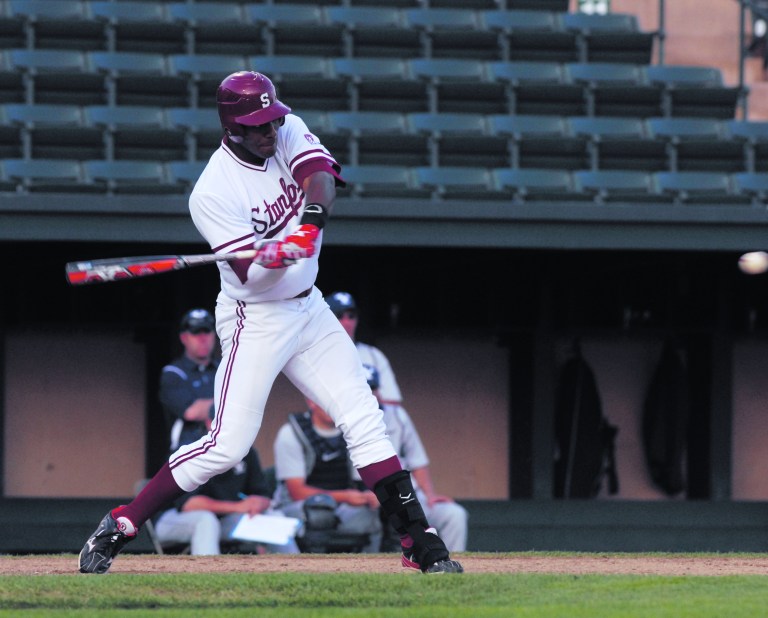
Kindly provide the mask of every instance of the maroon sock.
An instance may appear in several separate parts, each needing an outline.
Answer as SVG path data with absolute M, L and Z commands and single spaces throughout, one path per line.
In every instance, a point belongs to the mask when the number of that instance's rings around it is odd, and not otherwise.
M 174 480 L 167 462 L 156 474 L 135 498 L 127 505 L 113 510 L 113 517 L 117 515 L 126 517 L 138 528 L 155 513 L 178 497 L 185 493 Z
M 397 455 L 388 459 L 374 463 L 359 469 L 358 471 L 364 484 L 372 491 L 377 482 L 403 469 Z M 409 534 L 400 536 L 401 544 L 404 548 L 409 548 L 413 545 L 413 541 Z
M 391 458 L 362 467 L 358 471 L 363 482 L 372 492 L 375 485 L 382 479 L 401 470 L 402 467 L 397 456 L 392 456 Z

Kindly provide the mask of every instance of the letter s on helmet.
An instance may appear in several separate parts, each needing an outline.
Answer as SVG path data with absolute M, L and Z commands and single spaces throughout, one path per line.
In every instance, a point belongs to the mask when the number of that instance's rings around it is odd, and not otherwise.
M 222 81 L 217 90 L 217 104 L 221 125 L 228 134 L 236 138 L 242 138 L 244 134 L 243 125 L 250 126 L 262 125 L 282 117 L 291 112 L 290 108 L 277 99 L 275 87 L 271 80 L 261 73 L 250 71 L 241 71 L 230 75 Z

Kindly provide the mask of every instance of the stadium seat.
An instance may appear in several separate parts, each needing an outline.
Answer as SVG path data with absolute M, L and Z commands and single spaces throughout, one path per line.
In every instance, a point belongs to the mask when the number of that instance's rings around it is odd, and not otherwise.
M 311 110 L 307 109 L 294 112 L 296 114 L 304 121 L 310 131 L 318 135 L 321 134 L 326 134 L 330 132 L 337 133 L 334 129 L 331 128 L 329 117 L 330 112 L 326 112 L 321 110 Z
M 608 170 L 612 169 L 631 170 L 660 171 L 667 168 L 667 152 L 665 143 L 648 136 L 648 129 L 644 120 L 638 117 L 606 117 L 577 116 L 567 118 L 572 134 L 589 138 L 590 170 Z
M 687 171 L 678 172 L 655 172 L 655 179 L 661 192 L 671 196 L 677 204 L 706 205 L 738 205 L 751 204 L 752 198 L 747 194 L 735 192 L 730 177 L 727 173 L 717 172 Z
M 669 158 L 669 171 L 717 171 L 730 172 L 744 170 L 743 148 L 739 141 L 730 139 L 726 124 L 718 119 L 706 118 L 676 118 L 650 118 L 646 120 L 650 137 L 666 142 Z
M 186 155 L 186 134 L 182 129 L 168 126 L 163 108 L 146 106 L 86 106 L 83 111 L 86 126 L 103 129 L 105 137 L 105 159 L 157 160 L 162 161 L 180 159 Z
M 344 52 L 343 27 L 339 24 L 327 22 L 321 6 L 304 4 L 267 4 L 246 4 L 245 9 L 251 22 L 261 29 L 265 55 L 300 55 L 326 57 L 335 57 L 342 56 Z
M 563 64 L 556 62 L 534 62 L 517 61 L 513 62 L 490 62 L 488 67 L 491 78 L 500 83 L 504 84 L 509 114 L 524 114 L 581 115 L 586 114 L 586 102 L 583 86 L 572 84 Z
M 0 106 L 0 159 L 7 158 L 29 158 L 29 155 L 25 155 L 25 143 L 29 140 L 22 137 L 22 128 L 23 122 L 16 121 L 12 121 L 7 109 L 18 104 L 4 104 Z M 22 106 L 26 107 L 23 103 Z
M 9 50 L 0 49 L 0 103 L 22 103 L 26 102 L 26 79 L 23 71 L 11 63 L 11 55 Z
M 429 8 L 455 8 L 479 10 L 488 10 L 496 8 L 500 5 L 497 0 L 430 0 L 428 4 Z
M 648 83 L 643 65 L 613 62 L 589 62 L 587 63 L 567 63 L 565 67 L 569 80 L 576 84 L 584 85 L 587 101 L 586 115 L 601 116 L 636 116 L 645 117 L 662 115 L 662 88 Z
M 346 80 L 333 74 L 329 60 L 319 56 L 313 57 L 297 55 L 268 55 L 249 58 L 249 66 L 269 76 L 275 83 L 280 100 L 299 111 L 306 109 L 327 110 L 346 110 L 349 105 L 349 96 Z
M 105 45 L 104 32 L 101 24 L 89 16 L 85 7 L 86 3 L 76 0 L 6 0 L 8 17 L 18 19 L 23 23 L 26 47 L 30 49 L 70 49 L 82 51 L 96 49 L 103 49 Z
M 422 54 L 424 58 L 463 58 L 481 60 L 498 60 L 502 58 L 501 50 L 496 33 L 485 28 L 481 22 L 477 11 L 466 8 L 438 8 L 430 7 L 404 10 L 405 23 L 408 28 L 420 33 L 422 41 Z
M 88 66 L 85 53 L 72 49 L 13 49 L 6 52 L 6 57 L 10 68 L 23 77 L 24 102 L 28 104 L 44 103 L 67 104 L 84 104 L 88 102 L 103 102 L 105 94 L 103 79 Z
M 0 4 L 0 49 L 24 48 L 27 44 L 27 37 L 24 18 L 20 16 L 13 16 L 9 14 L 6 6 Z
M 560 169 L 513 169 L 504 168 L 493 170 L 493 174 L 499 187 L 512 193 L 513 201 L 518 204 L 527 202 L 546 201 L 592 201 L 593 197 L 589 194 L 580 191 L 576 188 L 571 171 Z
M 579 191 L 593 195 L 596 203 L 629 202 L 639 203 L 660 202 L 664 200 L 654 183 L 654 175 L 648 172 L 635 170 L 601 170 L 597 171 L 575 170 L 573 174 L 575 188 Z
M 486 29 L 497 33 L 501 52 L 501 61 L 564 62 L 574 62 L 578 60 L 578 53 L 575 34 L 563 29 L 557 13 L 539 8 L 526 10 L 488 10 L 480 12 L 480 20 Z
M 103 192 L 110 194 L 159 194 L 180 193 L 184 191 L 183 187 L 177 184 L 168 182 L 163 164 L 158 161 L 137 161 L 127 160 L 117 161 L 95 160 L 89 160 L 82 162 L 86 181 L 91 182 Z
M 753 205 L 763 208 L 768 204 L 768 173 L 743 172 L 741 173 L 732 174 L 733 187 L 735 192 L 741 195 L 751 196 Z
M 330 132 L 347 136 L 349 143 L 350 163 L 354 165 L 364 165 L 423 166 L 429 164 L 429 152 L 428 137 L 412 132 L 405 115 L 398 112 L 328 112 L 328 119 Z
M 189 107 L 215 107 L 216 92 L 221 81 L 231 73 L 248 69 L 249 67 L 246 57 L 241 55 L 219 54 L 176 54 L 168 56 L 169 73 L 187 83 Z
M 504 84 L 489 77 L 487 63 L 466 59 L 453 59 L 441 58 L 433 59 L 421 58 L 408 60 L 413 76 L 424 81 L 428 86 L 429 107 L 427 111 L 434 113 L 439 112 L 479 113 L 486 114 L 507 112 L 508 108 Z
M 407 60 L 396 58 L 337 58 L 331 60 L 334 74 L 345 79 L 350 91 L 349 111 L 385 111 L 412 112 L 427 111 L 428 103 L 426 82 L 414 78 L 410 72 Z
M 746 172 L 768 172 L 768 122 L 764 121 L 734 120 L 724 121 L 732 139 L 738 140 L 743 146 L 745 159 L 744 168 Z
M 664 116 L 701 117 L 733 119 L 738 101 L 742 93 L 738 87 L 726 87 L 723 82 L 721 70 L 713 67 L 675 65 L 652 65 L 645 68 L 650 83 L 664 87 L 662 108 Z
M 223 133 L 218 114 L 214 108 L 197 108 L 182 107 L 178 108 L 169 108 L 165 110 L 168 126 L 177 127 L 185 131 L 186 139 L 186 158 L 191 161 L 207 160 L 212 152 L 220 145 Z
M 422 42 L 418 31 L 405 27 L 402 10 L 391 6 L 329 6 L 324 9 L 328 23 L 340 25 L 343 29 L 344 53 L 346 57 L 373 57 L 405 58 L 420 57 L 422 50 Z
M 233 2 L 196 1 L 191 3 L 187 2 L 170 2 L 167 7 L 169 19 L 183 25 L 186 33 L 186 52 L 192 54 L 218 54 L 243 55 L 260 54 L 265 51 L 265 44 L 261 37 L 257 35 L 258 29 L 254 27 L 246 13 L 243 5 Z
M 419 187 L 414 177 L 413 168 L 405 166 L 363 165 L 343 167 L 342 174 L 348 184 L 348 188 L 339 190 L 339 197 L 405 199 L 412 198 L 425 199 L 431 197 L 431 189 Z
M 306 109 L 302 108 L 293 112 L 302 119 L 309 129 L 332 154 L 339 163 L 346 165 L 351 163 L 351 156 L 349 139 L 347 134 L 337 131 L 333 128 L 329 119 L 330 112 L 326 112 L 318 109 Z
M 102 74 L 107 93 L 107 105 L 141 105 L 180 106 L 188 103 L 187 79 L 169 73 L 166 56 L 158 53 L 126 52 L 89 52 L 88 57 L 92 68 Z
M 492 134 L 507 139 L 512 168 L 538 168 L 567 169 L 586 168 L 589 162 L 586 137 L 572 134 L 565 118 L 560 116 L 538 115 L 493 115 L 489 117 L 490 130 Z
M 605 62 L 632 63 L 645 65 L 650 64 L 655 33 L 640 31 L 636 15 L 612 12 L 604 14 L 575 11 L 561 14 L 563 28 L 576 34 L 580 62 Z
M 422 6 L 420 0 L 348 0 L 343 4 L 348 4 L 353 7 L 361 6 L 359 7 L 380 6 L 391 7 L 400 9 L 415 8 Z M 337 0 L 320 0 L 321 3 L 326 4 L 338 4 Z
M 85 126 L 82 107 L 73 105 L 42 104 L 38 105 L 8 104 L 3 107 L 4 121 L 17 127 L 20 131 L 21 157 L 40 159 L 82 159 L 102 157 L 105 153 L 103 135 L 100 129 Z M 19 154 L 9 156 L 19 157 Z
M 408 114 L 408 122 L 414 131 L 428 136 L 430 149 L 430 166 L 502 167 L 511 164 L 506 136 L 490 133 L 485 116 L 481 114 L 444 113 L 435 114 L 427 113 Z
M 19 190 L 27 192 L 67 193 L 72 192 L 81 193 L 93 191 L 95 188 L 84 179 L 80 164 L 77 160 L 55 159 L 4 159 L 2 163 L 3 176 L 10 182 L 16 183 Z
M 432 191 L 432 199 L 443 200 L 457 199 L 466 200 L 501 199 L 509 195 L 495 185 L 493 178 L 488 168 L 468 167 L 418 167 L 413 170 L 419 187 Z
M 164 2 L 145 0 L 140 1 L 122 0 L 118 2 L 91 0 L 85 3 L 90 16 L 102 24 L 107 42 L 106 51 L 117 52 L 135 52 L 168 54 L 185 52 L 186 48 L 185 27 L 180 23 L 169 21 Z
M 530 10 L 553 11 L 557 13 L 563 13 L 569 10 L 569 0 L 507 0 L 506 4 L 508 8 L 516 10 Z
M 172 184 L 178 185 L 181 191 L 186 192 L 190 192 L 206 165 L 208 161 L 191 161 L 185 160 L 183 161 L 170 161 L 165 163 L 168 177 L 168 181 Z

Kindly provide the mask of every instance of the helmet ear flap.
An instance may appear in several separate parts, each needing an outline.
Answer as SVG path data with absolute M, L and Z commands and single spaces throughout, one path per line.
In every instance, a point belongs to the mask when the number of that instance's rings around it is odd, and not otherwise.
M 243 141 L 243 136 L 235 135 L 234 136 L 230 128 L 225 128 L 225 132 L 230 141 L 235 142 L 233 143 L 241 144 Z

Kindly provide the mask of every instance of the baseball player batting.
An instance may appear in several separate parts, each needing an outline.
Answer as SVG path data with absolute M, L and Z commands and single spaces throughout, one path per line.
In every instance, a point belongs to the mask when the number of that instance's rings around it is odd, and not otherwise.
M 216 255 L 259 247 L 254 258 L 218 262 L 221 284 L 216 310 L 216 326 L 222 349 L 222 359 L 215 377 L 215 417 L 206 436 L 175 451 L 134 500 L 106 514 L 79 554 L 79 570 L 85 573 L 105 573 L 125 544 L 135 538 L 141 525 L 153 514 L 185 492 L 189 492 L 240 462 L 256 439 L 272 384 L 281 371 L 306 396 L 328 412 L 342 431 L 354 466 L 367 486 L 375 493 L 384 511 L 401 537 L 403 566 L 429 573 L 463 573 L 427 520 L 407 472 L 403 469 L 387 435 L 381 411 L 369 385 L 354 345 L 315 286 L 323 231 L 335 198 L 337 185 L 344 186 L 339 164 L 299 117 L 277 98 L 274 85 L 265 75 L 255 72 L 237 72 L 225 78 L 217 90 L 217 104 L 224 137 L 196 183 L 189 200 L 191 218 Z

